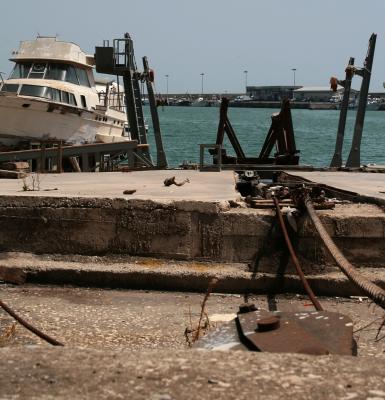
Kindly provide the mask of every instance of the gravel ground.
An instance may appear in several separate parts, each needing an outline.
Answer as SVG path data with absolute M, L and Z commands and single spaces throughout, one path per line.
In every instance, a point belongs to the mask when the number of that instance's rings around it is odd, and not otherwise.
M 192 293 L 94 289 L 72 287 L 29 285 L 17 286 L 0 284 L 1 299 L 28 320 L 47 333 L 69 346 L 78 346 L 99 349 L 114 349 L 123 347 L 128 350 L 139 351 L 154 349 L 187 349 L 185 330 L 197 327 L 203 295 Z M 320 298 L 325 310 L 345 314 L 353 320 L 359 356 L 385 357 L 385 339 L 376 342 L 375 337 L 384 315 L 383 311 L 365 298 Z M 244 300 L 241 295 L 213 294 L 209 297 L 206 307 L 211 329 L 232 318 Z M 0 347 L 31 345 L 48 346 L 17 323 L 13 330 L 14 320 L 0 309 Z M 249 300 L 255 302 L 258 308 L 285 311 L 308 311 L 313 309 L 308 299 L 299 295 L 281 295 L 274 298 L 263 296 L 251 296 Z M 380 336 L 385 335 L 385 328 Z

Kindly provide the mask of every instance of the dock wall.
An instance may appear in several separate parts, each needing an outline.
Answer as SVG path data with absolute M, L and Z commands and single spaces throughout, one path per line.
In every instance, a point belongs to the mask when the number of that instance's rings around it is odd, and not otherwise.
M 0 252 L 30 252 L 40 254 L 76 254 L 89 255 L 122 254 L 186 260 L 201 260 L 223 262 L 248 262 L 258 272 L 279 270 L 285 259 L 284 245 L 273 211 L 236 208 L 231 208 L 227 202 L 219 203 L 179 201 L 168 203 L 158 203 L 153 201 L 94 198 L 76 198 L 0 196 Z M 355 213 L 320 212 L 327 229 L 348 259 L 357 265 L 382 266 L 385 255 L 385 213 L 368 213 L 362 208 Z M 331 264 L 331 260 L 307 217 L 303 217 L 299 222 L 297 242 L 300 258 L 306 269 L 315 267 L 319 273 Z

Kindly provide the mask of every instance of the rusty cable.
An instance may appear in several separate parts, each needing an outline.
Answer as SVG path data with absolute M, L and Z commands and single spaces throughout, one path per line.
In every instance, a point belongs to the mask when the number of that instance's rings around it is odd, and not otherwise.
M 278 218 L 285 240 L 288 249 L 291 257 L 294 264 L 299 277 L 303 285 L 305 290 L 314 306 L 317 311 L 324 311 L 320 303 L 314 294 L 306 278 L 300 265 L 294 249 L 288 234 L 285 223 L 283 219 L 282 212 L 281 213 L 279 202 L 276 196 L 272 196 L 276 209 Z
M 0 307 L 1 307 L 11 316 L 18 322 L 27 329 L 39 337 L 52 345 L 57 346 L 64 346 L 64 344 L 60 342 L 41 331 L 25 320 L 21 317 L 7 305 L 2 301 L 0 299 Z
M 305 200 L 305 205 L 309 215 L 315 227 L 326 247 L 343 273 L 347 276 L 352 283 L 359 288 L 378 305 L 384 309 L 385 309 L 385 291 L 381 288 L 361 275 L 356 269 L 344 256 L 335 244 L 330 236 L 327 232 L 314 209 L 311 199 L 308 196 Z

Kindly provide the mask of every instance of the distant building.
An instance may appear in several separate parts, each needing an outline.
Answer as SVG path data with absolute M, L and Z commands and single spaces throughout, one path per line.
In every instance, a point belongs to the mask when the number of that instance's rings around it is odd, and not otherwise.
M 280 101 L 285 98 L 293 98 L 293 92 L 297 89 L 301 88 L 301 86 L 246 86 L 246 93 L 255 100 L 260 101 Z
M 325 102 L 329 102 L 333 96 L 339 95 L 342 97 L 344 89 L 342 86 L 338 86 L 337 91 L 335 92 L 331 90 L 329 86 L 325 87 L 317 86 L 309 86 L 307 87 L 303 87 L 299 88 L 294 91 L 294 99 L 297 101 L 302 101 Z M 351 97 L 355 97 L 359 93 L 357 90 L 351 89 Z

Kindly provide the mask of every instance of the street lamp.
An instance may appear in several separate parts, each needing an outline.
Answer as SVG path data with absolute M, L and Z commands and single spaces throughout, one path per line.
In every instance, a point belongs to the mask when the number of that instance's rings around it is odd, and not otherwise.
M 205 74 L 203 73 L 199 74 L 201 75 L 201 93 L 203 97 L 203 86 L 204 88 L 203 83 L 203 78 Z
M 169 79 L 169 75 L 167 74 L 165 75 L 166 81 L 166 100 L 168 104 L 168 98 L 169 88 L 168 83 Z
M 294 101 L 294 93 L 296 82 L 296 70 L 297 70 L 296 68 L 292 68 L 293 74 L 293 86 L 292 97 Z
M 292 68 L 293 74 L 293 84 L 294 88 L 296 84 L 296 70 L 297 70 L 296 68 Z
M 247 95 L 247 77 L 248 71 L 246 70 L 243 71 L 245 75 L 245 91 Z

